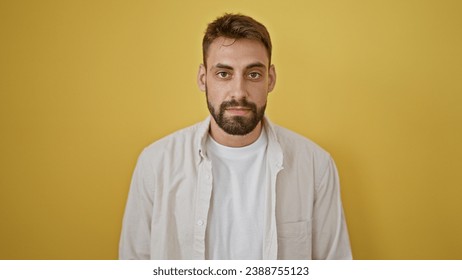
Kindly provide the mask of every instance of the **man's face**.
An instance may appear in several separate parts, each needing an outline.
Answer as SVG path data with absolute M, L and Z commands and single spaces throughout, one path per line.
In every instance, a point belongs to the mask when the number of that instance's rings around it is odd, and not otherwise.
M 221 37 L 214 40 L 209 47 L 206 61 L 207 69 L 202 64 L 198 76 L 198 83 L 201 90 L 206 92 L 208 107 L 213 119 L 222 130 L 231 135 L 245 135 L 254 130 L 264 116 L 268 93 L 274 88 L 275 80 L 275 71 L 273 66 L 269 67 L 269 59 L 264 45 L 258 41 L 246 39 L 232 39 Z

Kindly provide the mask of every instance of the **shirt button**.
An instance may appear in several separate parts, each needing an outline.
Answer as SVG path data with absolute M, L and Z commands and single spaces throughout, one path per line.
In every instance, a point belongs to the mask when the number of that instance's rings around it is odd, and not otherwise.
M 204 222 L 203 220 L 198 220 L 197 223 L 198 226 L 203 226 Z

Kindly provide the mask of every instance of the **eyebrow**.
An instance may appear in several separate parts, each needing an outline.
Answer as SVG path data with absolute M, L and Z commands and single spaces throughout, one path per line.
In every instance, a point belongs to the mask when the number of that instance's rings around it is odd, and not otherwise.
M 226 69 L 233 70 L 233 67 L 230 66 L 225 64 L 219 63 L 215 65 L 214 68 L 222 68 Z
M 253 63 L 252 63 L 246 66 L 246 69 L 257 68 L 266 68 L 266 67 L 263 63 L 257 62 Z M 233 70 L 235 69 L 233 67 L 226 64 L 219 63 L 212 67 L 215 68 L 219 68 Z
M 257 68 L 266 68 L 266 67 L 263 63 L 257 62 L 255 63 L 253 63 L 247 66 L 246 65 L 246 69 Z

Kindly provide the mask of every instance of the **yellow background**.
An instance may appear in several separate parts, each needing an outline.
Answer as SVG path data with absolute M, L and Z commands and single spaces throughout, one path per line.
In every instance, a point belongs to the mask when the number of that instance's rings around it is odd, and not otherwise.
M 225 12 L 243 12 L 266 24 L 272 36 L 274 48 L 273 58 L 278 74 L 276 89 L 270 96 L 267 113 L 272 120 L 316 141 L 333 155 L 340 172 L 344 205 L 355 259 L 462 259 L 462 147 L 462 2 L 457 0 L 333 1 L 273 1 L 265 0 L 243 1 L 113 1 L 14 1 L 0 0 L 0 259 L 116 259 L 121 222 L 131 175 L 138 155 L 143 147 L 166 134 L 201 120 L 207 115 L 204 96 L 196 87 L 196 72 L 201 61 L 201 40 L 206 24 Z

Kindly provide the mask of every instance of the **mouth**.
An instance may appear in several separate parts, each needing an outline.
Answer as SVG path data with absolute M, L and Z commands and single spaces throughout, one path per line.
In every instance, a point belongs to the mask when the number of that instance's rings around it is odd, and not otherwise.
M 233 115 L 239 116 L 243 116 L 251 112 L 252 111 L 251 108 L 238 106 L 234 107 L 228 107 L 225 111 Z

